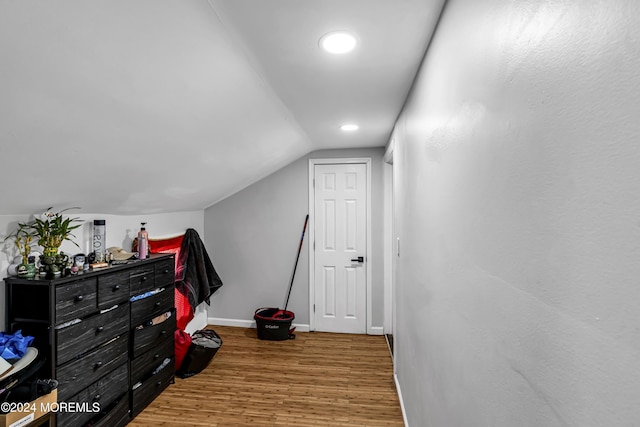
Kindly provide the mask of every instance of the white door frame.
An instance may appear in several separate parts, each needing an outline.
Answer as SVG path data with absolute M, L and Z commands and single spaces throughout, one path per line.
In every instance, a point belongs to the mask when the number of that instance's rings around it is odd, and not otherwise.
M 372 258 L 371 196 L 371 158 L 326 158 L 324 159 L 309 159 L 309 192 L 309 248 L 309 327 L 310 331 L 315 331 L 315 314 L 314 310 L 315 294 L 315 238 L 314 219 L 315 209 L 314 186 L 314 173 L 315 165 L 328 164 L 365 164 L 367 177 L 366 194 L 367 199 L 366 204 L 367 213 L 366 216 L 366 252 L 367 262 L 365 263 L 366 273 L 366 326 L 367 334 L 374 334 L 372 327 L 372 291 L 371 286 L 372 280 L 371 276 L 372 272 L 371 262 Z
M 387 163 L 383 163 L 384 201 L 384 220 L 383 235 L 384 267 L 384 317 L 383 328 L 384 334 L 393 334 L 393 319 L 394 315 L 393 306 L 393 265 L 394 261 L 393 250 L 393 186 L 392 175 L 393 173 L 392 164 Z
M 394 204 L 394 172 L 393 163 L 395 144 L 395 138 L 392 138 L 386 148 L 383 158 L 384 162 L 383 166 L 384 176 L 384 210 L 385 214 L 384 221 L 384 253 L 385 265 L 384 288 L 385 292 L 384 309 L 385 313 L 384 334 L 390 334 L 396 339 L 396 295 L 395 276 L 396 256 L 399 255 L 394 239 L 395 231 Z M 392 353 L 392 359 L 394 367 L 394 376 L 396 373 L 396 363 L 397 345 L 394 345 Z

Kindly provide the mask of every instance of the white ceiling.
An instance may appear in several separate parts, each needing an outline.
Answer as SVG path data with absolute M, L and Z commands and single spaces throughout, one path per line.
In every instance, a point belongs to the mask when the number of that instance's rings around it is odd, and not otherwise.
M 247 186 L 311 151 L 320 149 L 385 146 L 427 46 L 444 0 L 4 0 L 0 2 L 0 214 L 30 214 L 48 207 L 81 206 L 84 212 L 135 214 L 199 210 Z M 353 31 L 360 41 L 357 50 L 347 55 L 330 55 L 317 47 L 320 36 L 336 29 Z M 338 129 L 346 121 L 359 123 L 359 132 L 346 134 Z

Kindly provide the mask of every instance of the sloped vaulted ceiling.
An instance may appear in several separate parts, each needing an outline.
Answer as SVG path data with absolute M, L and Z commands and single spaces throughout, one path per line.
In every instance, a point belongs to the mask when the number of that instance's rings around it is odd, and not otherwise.
M 434 27 L 443 1 L 333 0 L 19 0 L 0 0 L 0 214 L 32 213 L 48 206 L 81 206 L 84 211 L 123 214 L 185 211 L 202 209 L 315 149 L 384 146 L 401 108 Z M 318 38 L 328 31 L 346 28 L 355 32 L 361 44 L 351 56 L 332 57 L 318 49 Z M 342 135 L 337 127 L 345 120 L 360 122 L 359 134 Z

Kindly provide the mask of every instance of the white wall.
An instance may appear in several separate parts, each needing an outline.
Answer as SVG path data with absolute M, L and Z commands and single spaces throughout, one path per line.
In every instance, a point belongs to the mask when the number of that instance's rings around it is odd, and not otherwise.
M 78 217 L 84 224 L 74 232 L 76 238 L 72 240 L 80 246 L 79 248 L 70 242 L 63 242 L 61 250 L 69 254 L 86 253 L 91 252 L 92 226 L 94 219 L 106 219 L 106 247 L 117 246 L 131 251 L 131 244 L 140 228 L 140 223 L 144 221 L 150 238 L 163 238 L 183 234 L 188 227 L 196 230 L 204 242 L 204 211 L 195 211 L 145 215 L 113 215 L 82 213 L 76 213 L 73 209 L 65 213 L 72 217 Z M 17 253 L 15 246 L 12 241 L 3 242 L 6 236 L 11 234 L 16 230 L 18 222 L 25 222 L 30 220 L 29 216 L 23 215 L 17 215 L 9 216 L 0 216 L 0 241 L 2 245 L 0 252 L 0 279 L 7 277 L 7 268 Z M 196 309 L 196 317 L 187 330 L 189 332 L 206 325 L 206 309 L 202 305 Z M 4 330 L 4 286 L 3 284 L 0 299 L 0 319 Z
M 122 247 L 127 250 L 131 250 L 131 245 L 139 230 L 142 222 L 147 222 L 146 227 L 150 239 L 170 237 L 183 234 L 187 228 L 194 228 L 202 236 L 204 225 L 204 211 L 196 211 L 160 214 L 146 215 L 125 215 L 83 214 L 74 215 L 69 211 L 70 215 L 84 220 L 83 226 L 78 231 L 76 241 L 84 253 L 91 252 L 92 232 L 93 219 L 106 219 L 106 248 L 113 246 Z M 73 253 L 81 251 L 74 245 L 66 241 L 62 249 Z
M 397 262 L 396 369 L 410 427 L 477 426 L 640 426 L 640 238 L 640 56 L 639 1 L 449 0 L 410 97 L 395 128 L 394 179 L 396 231 L 401 241 Z
M 383 194 L 382 163 L 383 147 L 367 149 L 339 150 L 324 150 L 311 153 L 228 198 L 205 210 L 205 229 L 207 249 L 225 285 L 219 291 L 209 310 L 210 320 L 215 323 L 251 325 L 255 310 L 261 307 L 282 307 L 285 299 L 305 217 L 308 210 L 308 158 L 367 157 L 372 158 L 372 315 L 372 325 L 379 328 L 383 327 Z M 288 307 L 297 316 L 293 323 L 308 327 L 309 321 L 309 288 L 308 233 L 302 249 Z

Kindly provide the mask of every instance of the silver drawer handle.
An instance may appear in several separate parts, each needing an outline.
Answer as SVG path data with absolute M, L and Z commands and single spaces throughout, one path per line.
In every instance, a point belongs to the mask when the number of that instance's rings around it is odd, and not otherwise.
M 79 295 L 75 297 L 75 301 L 78 302 L 83 301 L 84 298 L 83 295 Z
M 98 368 L 102 367 L 103 363 L 102 361 L 98 361 L 94 366 L 94 369 L 97 370 Z

